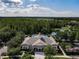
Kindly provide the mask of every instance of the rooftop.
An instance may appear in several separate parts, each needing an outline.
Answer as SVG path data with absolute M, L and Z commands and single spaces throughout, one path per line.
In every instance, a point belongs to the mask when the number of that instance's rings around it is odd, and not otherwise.
M 55 45 L 53 44 L 57 45 L 56 41 L 55 40 L 52 36 L 48 37 L 47 35 L 39 34 L 35 34 L 30 37 L 29 36 L 25 38 L 25 39 L 22 44 L 23 45 L 49 45 L 47 44 L 51 45 Z

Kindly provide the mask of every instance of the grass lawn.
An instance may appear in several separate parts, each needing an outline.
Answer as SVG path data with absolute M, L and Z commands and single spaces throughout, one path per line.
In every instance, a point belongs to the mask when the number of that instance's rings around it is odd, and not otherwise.
M 61 58 L 57 57 L 52 59 L 70 59 L 72 58 L 67 58 L 59 57 Z
M 9 58 L 2 58 L 5 59 L 11 59 Z
M 56 57 L 50 56 L 46 56 L 45 59 L 70 59 L 72 58 L 60 57 Z

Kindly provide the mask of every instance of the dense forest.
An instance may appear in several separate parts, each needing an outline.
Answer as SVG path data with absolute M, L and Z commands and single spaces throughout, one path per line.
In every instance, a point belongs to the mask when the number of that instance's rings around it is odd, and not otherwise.
M 15 17 L 17 18 L 0 18 L 0 31 L 3 30 L 7 29 L 11 31 L 11 30 L 16 31 L 21 31 L 25 33 L 26 34 L 33 34 L 38 32 L 42 32 L 43 33 L 48 34 L 52 32 L 54 28 L 59 28 L 63 27 L 69 23 L 67 22 L 73 21 L 71 20 L 75 21 L 73 20 L 79 21 L 79 19 L 78 18 L 74 19 L 76 18 L 19 18 Z
M 57 41 L 62 43 L 61 45 L 65 48 L 66 48 L 65 46 L 69 44 L 70 47 L 71 45 L 71 47 L 75 45 L 73 44 L 75 40 L 76 41 L 79 42 L 79 18 L 59 18 L 55 17 L 57 18 L 48 17 L 50 18 L 46 17 L 48 18 L 40 17 L 26 17 L 28 18 L 22 17 L 13 17 L 15 18 L 9 17 L 4 17 L 0 18 L 0 47 L 5 46 L 3 45 L 7 45 L 10 50 L 8 50 L 8 54 L 11 55 L 19 53 L 20 50 L 17 49 L 21 47 L 20 46 L 24 39 L 25 35 L 29 35 L 36 34 L 40 32 L 43 34 L 45 34 L 49 35 L 53 32 L 55 32 L 58 34 L 54 37 L 56 37 Z M 63 43 L 61 39 L 65 39 L 71 42 L 68 43 L 68 42 Z

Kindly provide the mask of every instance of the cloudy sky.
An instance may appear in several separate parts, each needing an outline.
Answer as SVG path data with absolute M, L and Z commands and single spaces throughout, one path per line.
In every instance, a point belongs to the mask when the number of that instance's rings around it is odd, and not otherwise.
M 43 16 L 58 17 L 79 17 L 79 0 L 0 0 L 0 16 L 12 16 L 10 17 L 15 16 Z

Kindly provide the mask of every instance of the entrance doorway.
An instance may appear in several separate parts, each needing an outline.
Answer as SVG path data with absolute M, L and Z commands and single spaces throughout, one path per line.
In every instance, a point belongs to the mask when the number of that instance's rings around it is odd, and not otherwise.
M 43 52 L 43 48 L 39 49 L 41 48 L 34 48 L 34 51 L 39 52 Z

